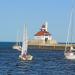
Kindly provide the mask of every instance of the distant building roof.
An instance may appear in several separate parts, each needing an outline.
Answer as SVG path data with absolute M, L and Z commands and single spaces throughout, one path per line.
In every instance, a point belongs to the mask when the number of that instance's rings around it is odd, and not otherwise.
M 51 34 L 49 32 L 45 31 L 40 31 L 36 33 L 35 36 L 50 36 Z

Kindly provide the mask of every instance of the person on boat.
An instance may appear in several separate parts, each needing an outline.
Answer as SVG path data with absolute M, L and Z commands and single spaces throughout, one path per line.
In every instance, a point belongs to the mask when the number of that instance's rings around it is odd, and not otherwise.
M 70 48 L 72 51 L 74 49 L 72 45 Z
M 66 50 L 66 54 L 67 56 L 71 56 L 75 54 L 72 52 L 73 47 L 72 49 L 70 46 L 70 48 Z
M 66 50 L 66 53 L 72 53 L 72 48 L 70 46 L 70 48 Z
M 23 54 L 22 57 L 27 58 L 27 54 Z
M 27 51 L 25 51 L 22 55 L 22 57 L 27 58 Z

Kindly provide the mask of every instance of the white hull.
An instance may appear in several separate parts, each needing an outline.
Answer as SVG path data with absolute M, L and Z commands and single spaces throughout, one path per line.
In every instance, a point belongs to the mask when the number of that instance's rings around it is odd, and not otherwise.
M 33 56 L 31 55 L 26 55 L 25 57 L 21 55 L 19 57 L 20 59 L 26 61 L 34 59 L 33 58 Z
M 73 53 L 65 53 L 65 57 L 66 59 L 75 60 L 75 54 Z
M 14 47 L 13 45 L 13 49 L 16 49 L 20 51 L 22 50 L 21 46 L 19 46 L 15 45 Z

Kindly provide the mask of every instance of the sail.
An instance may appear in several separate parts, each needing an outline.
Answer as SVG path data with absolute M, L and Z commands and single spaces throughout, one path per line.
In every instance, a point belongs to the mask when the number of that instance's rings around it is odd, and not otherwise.
M 27 47 L 28 49 L 27 41 L 28 43 L 27 36 L 27 30 L 26 25 L 24 25 L 24 29 L 23 36 L 22 49 L 21 55 L 24 55 L 25 54 L 26 56 L 27 52 Z
M 18 31 L 17 33 L 16 44 L 17 47 L 18 45 L 18 39 L 19 41 L 18 36 Z
M 17 32 L 16 42 L 16 46 L 20 46 L 20 41 L 19 36 L 19 32 Z
M 70 21 L 68 29 L 68 33 L 67 38 L 65 50 L 65 52 L 69 44 L 69 42 L 72 47 L 72 34 L 73 34 L 72 31 L 73 33 L 72 26 L 72 21 L 73 13 L 73 9 L 72 9 L 70 17 Z M 70 41 L 71 41 L 71 42 L 70 42 Z

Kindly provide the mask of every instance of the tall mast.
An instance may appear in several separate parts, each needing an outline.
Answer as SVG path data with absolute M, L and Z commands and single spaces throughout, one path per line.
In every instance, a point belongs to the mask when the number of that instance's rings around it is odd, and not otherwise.
M 26 54 L 27 54 L 27 46 L 28 48 L 27 41 L 28 43 L 27 36 L 27 29 L 26 25 L 24 25 L 23 38 L 22 46 L 22 50 L 21 55 Z
M 69 43 L 70 31 L 72 30 L 71 25 L 72 27 L 72 21 L 73 9 L 72 9 L 70 17 L 69 25 L 68 30 L 67 34 L 68 33 L 67 37 L 66 46 L 66 48 Z M 72 36 L 71 39 L 72 41 Z M 66 49 L 65 48 L 65 50 L 66 50 Z
M 17 47 L 18 45 L 18 33 L 17 31 L 16 42 Z

